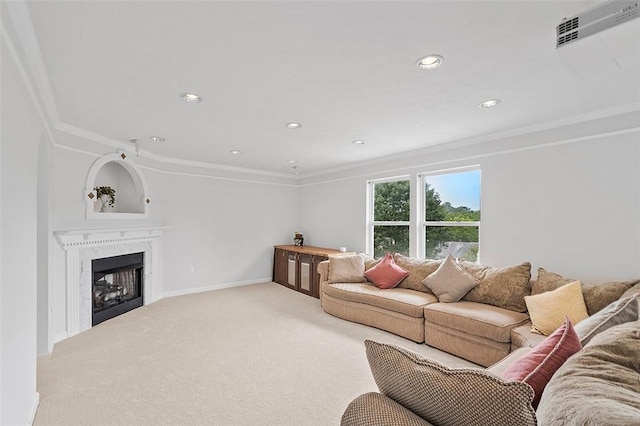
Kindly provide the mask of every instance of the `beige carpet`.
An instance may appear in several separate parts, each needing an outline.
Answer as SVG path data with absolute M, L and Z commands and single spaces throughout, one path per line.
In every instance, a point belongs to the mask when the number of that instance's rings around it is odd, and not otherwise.
M 473 364 L 426 346 L 420 345 L 383 331 L 339 319 L 324 313 L 318 300 L 272 283 L 260 284 L 164 299 L 113 319 L 55 345 L 51 359 L 43 357 L 38 360 L 38 387 L 40 402 L 34 425 L 338 425 L 344 409 L 351 399 L 362 393 L 377 390 L 366 360 L 363 341 L 369 339 L 398 344 L 431 357 L 451 367 L 469 367 Z

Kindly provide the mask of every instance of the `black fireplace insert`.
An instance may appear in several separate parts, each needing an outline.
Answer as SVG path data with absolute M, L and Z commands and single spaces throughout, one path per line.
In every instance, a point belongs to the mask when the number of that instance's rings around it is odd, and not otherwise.
M 92 270 L 93 280 L 92 293 L 93 305 L 92 322 L 93 326 L 143 305 L 143 279 L 144 253 L 137 253 L 92 260 Z

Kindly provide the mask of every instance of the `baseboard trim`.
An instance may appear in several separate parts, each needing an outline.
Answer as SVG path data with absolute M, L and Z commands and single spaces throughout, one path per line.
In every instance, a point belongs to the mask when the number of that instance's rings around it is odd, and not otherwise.
M 258 279 L 240 282 L 228 283 L 217 284 L 209 286 L 193 288 L 189 289 L 165 292 L 156 300 L 159 300 L 165 298 L 185 295 L 198 293 L 229 288 L 238 287 L 269 282 L 273 282 L 272 281 L 271 277 Z
M 57 333 L 54 337 L 53 343 L 52 343 L 50 348 L 50 352 L 52 352 L 55 345 L 57 343 L 67 339 L 69 337 L 67 332 L 65 331 L 63 332 Z
M 36 414 L 39 404 L 39 393 L 35 392 L 34 400 L 32 406 L 31 410 L 29 415 L 27 425 L 32 425 L 35 419 Z

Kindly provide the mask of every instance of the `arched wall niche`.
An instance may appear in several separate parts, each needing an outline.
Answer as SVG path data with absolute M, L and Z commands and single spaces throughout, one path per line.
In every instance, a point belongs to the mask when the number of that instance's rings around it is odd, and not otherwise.
M 147 218 L 151 200 L 149 196 L 146 181 L 138 165 L 124 151 L 101 156 L 92 165 L 88 172 L 85 189 L 86 215 L 88 219 L 124 219 Z M 95 188 L 99 186 L 109 186 L 115 190 L 115 203 L 113 207 L 108 207 L 105 211 L 101 211 L 102 203 L 98 198 Z

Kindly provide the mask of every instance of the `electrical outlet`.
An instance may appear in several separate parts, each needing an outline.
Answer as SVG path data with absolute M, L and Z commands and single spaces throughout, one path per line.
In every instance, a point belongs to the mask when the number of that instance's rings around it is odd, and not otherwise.
M 189 273 L 194 273 L 195 269 L 193 265 L 190 265 L 189 268 Z

